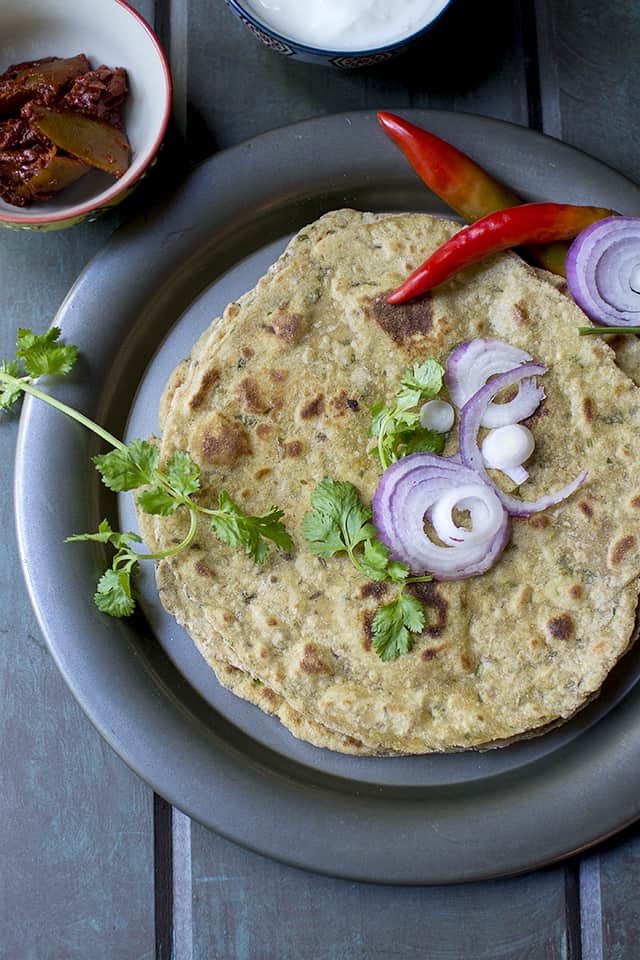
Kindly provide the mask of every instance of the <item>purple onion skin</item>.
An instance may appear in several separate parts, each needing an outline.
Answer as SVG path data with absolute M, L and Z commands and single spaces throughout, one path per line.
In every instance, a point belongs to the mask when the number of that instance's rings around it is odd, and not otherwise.
M 428 483 L 430 479 L 439 481 L 457 478 L 462 474 L 471 474 L 464 477 L 465 482 L 474 481 L 489 486 L 473 469 L 461 463 L 457 456 L 449 458 L 427 453 L 416 453 L 403 458 L 390 466 L 381 478 L 372 501 L 373 523 L 377 530 L 379 538 L 390 550 L 392 559 L 408 564 L 412 574 L 419 576 L 430 572 L 434 580 L 442 581 L 463 579 L 482 574 L 492 567 L 501 555 L 509 542 L 511 533 L 511 520 L 505 510 L 504 522 L 492 541 L 488 545 L 487 553 L 479 560 L 466 566 L 462 557 L 459 569 L 453 571 L 441 572 L 418 568 L 412 560 L 396 550 L 397 535 L 394 529 L 394 514 L 392 501 L 397 490 L 413 474 L 419 474 L 424 471 L 430 474 L 423 482 Z
M 590 242 L 595 234 L 602 234 L 601 240 L 606 239 L 608 234 L 613 242 L 621 231 L 626 231 L 629 225 L 636 227 L 638 232 L 638 247 L 640 251 L 640 218 L 612 216 L 594 223 L 580 233 L 571 244 L 566 258 L 566 269 L 568 286 L 575 302 L 592 321 L 605 326 L 621 326 L 638 324 L 638 316 L 630 316 L 610 305 L 609 312 L 604 312 L 606 306 L 598 306 L 596 296 L 606 305 L 607 301 L 599 289 L 597 277 L 597 259 L 593 266 L 592 277 L 584 273 L 584 266 L 592 266 L 591 261 L 581 267 L 578 261 L 585 245 Z M 638 301 L 638 315 L 640 315 L 640 295 Z M 590 283 L 595 289 L 595 293 L 589 290 Z

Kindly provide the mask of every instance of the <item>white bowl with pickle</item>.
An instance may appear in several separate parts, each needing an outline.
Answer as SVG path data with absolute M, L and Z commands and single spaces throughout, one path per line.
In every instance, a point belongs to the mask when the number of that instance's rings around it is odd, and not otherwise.
M 50 230 L 75 225 L 122 201 L 140 180 L 154 160 L 165 133 L 171 109 L 171 76 L 160 42 L 144 19 L 122 0 L 5 0 L 0 4 L 0 225 L 19 229 Z

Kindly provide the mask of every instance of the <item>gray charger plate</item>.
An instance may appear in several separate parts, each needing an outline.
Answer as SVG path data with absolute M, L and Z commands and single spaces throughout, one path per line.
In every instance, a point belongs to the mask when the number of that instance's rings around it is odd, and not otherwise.
M 141 612 L 125 623 L 100 615 L 91 602 L 96 579 L 105 564 L 105 552 L 93 545 L 62 545 L 69 533 L 93 530 L 104 515 L 123 529 L 136 528 L 130 497 L 117 502 L 102 486 L 88 459 L 99 449 L 89 433 L 38 402 L 28 400 L 22 416 L 15 479 L 17 525 L 21 557 L 33 605 L 54 658 L 78 701 L 101 733 L 128 764 L 169 801 L 209 827 L 257 851 L 298 866 L 360 880 L 400 883 L 442 883 L 494 877 L 535 868 L 580 850 L 630 823 L 640 812 L 640 656 L 634 647 L 612 672 L 600 697 L 567 723 L 543 736 L 487 752 L 411 758 L 350 758 L 297 741 L 275 720 L 221 688 L 185 633 L 161 610 L 149 568 L 140 577 Z M 157 430 L 157 403 L 168 373 L 227 302 L 251 287 L 297 229 L 330 209 L 344 206 L 377 211 L 414 210 L 446 214 L 448 208 L 428 191 L 380 131 L 374 113 L 355 113 L 312 120 L 264 135 L 221 154 L 199 167 L 167 203 L 120 231 L 83 272 L 63 304 L 56 319 L 68 341 L 79 345 L 81 360 L 73 380 L 54 384 L 56 395 L 99 421 L 117 435 L 144 436 Z M 559 142 L 500 121 L 444 112 L 410 111 L 410 117 L 465 150 L 525 198 L 597 204 L 640 216 L 640 188 L 604 165 Z

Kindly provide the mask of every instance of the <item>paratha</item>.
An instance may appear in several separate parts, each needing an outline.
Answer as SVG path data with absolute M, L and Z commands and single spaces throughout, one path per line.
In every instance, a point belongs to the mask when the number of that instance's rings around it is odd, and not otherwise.
M 325 745 L 342 751 L 346 736 L 364 753 L 427 753 L 501 744 L 570 717 L 595 694 L 632 639 L 638 597 L 640 484 L 636 469 L 640 447 L 640 390 L 616 365 L 614 352 L 603 340 L 576 336 L 585 316 L 551 280 L 513 254 L 500 255 L 465 271 L 431 294 L 402 306 L 389 307 L 384 295 L 460 227 L 453 222 L 417 214 L 377 215 L 347 210 L 330 213 L 300 232 L 264 278 L 208 328 L 171 378 L 161 405 L 163 463 L 177 450 L 187 450 L 203 470 L 200 502 L 213 508 L 222 487 L 250 514 L 264 513 L 274 504 L 282 509 L 295 546 L 289 555 L 273 550 L 264 566 L 256 566 L 242 551 L 220 543 L 202 521 L 191 548 L 161 562 L 158 569 L 163 604 L 191 633 L 210 664 L 228 664 L 283 698 L 282 720 L 298 735 L 313 741 L 308 731 L 327 731 Z M 393 594 L 387 586 L 364 581 L 343 555 L 323 561 L 310 553 L 299 528 L 314 486 L 325 476 L 354 483 L 365 502 L 371 501 L 382 470 L 367 446 L 371 404 L 394 395 L 406 365 L 432 356 L 443 362 L 456 343 L 478 336 L 497 338 L 525 350 L 549 368 L 543 380 L 546 398 L 530 422 L 537 442 L 523 499 L 558 489 L 586 468 L 588 482 L 566 502 L 527 521 L 515 520 L 511 542 L 492 571 L 466 580 L 411 587 L 425 608 L 428 623 L 409 654 L 384 664 L 371 647 L 371 623 L 378 605 Z M 153 520 L 153 537 L 162 550 L 183 539 L 189 520 L 180 512 Z M 454 428 L 446 453 L 458 448 Z M 260 704 L 244 687 L 236 692 Z

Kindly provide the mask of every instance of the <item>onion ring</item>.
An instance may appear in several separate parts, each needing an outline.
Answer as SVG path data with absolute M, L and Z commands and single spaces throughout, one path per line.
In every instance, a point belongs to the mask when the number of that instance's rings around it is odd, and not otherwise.
M 381 478 L 373 499 L 373 520 L 380 538 L 390 550 L 392 558 L 406 563 L 414 574 L 431 573 L 437 580 L 456 580 L 484 573 L 496 562 L 508 543 L 510 534 L 510 517 L 491 486 L 479 477 L 477 472 L 455 460 L 428 453 L 416 453 L 403 458 L 390 466 Z M 470 511 L 473 523 L 472 530 L 455 525 L 451 513 L 455 506 Z M 438 535 L 446 545 L 437 545 L 424 530 L 425 516 L 429 516 Z
M 542 364 L 531 362 L 496 376 L 467 401 L 460 413 L 460 450 L 463 463 L 476 471 L 484 481 L 490 484 L 495 490 L 502 503 L 512 516 L 527 517 L 556 505 L 566 499 L 582 485 L 587 477 L 587 471 L 582 471 L 577 478 L 554 494 L 546 495 L 533 502 L 522 501 L 502 491 L 490 478 L 485 468 L 482 455 L 477 443 L 477 435 L 484 411 L 498 391 L 514 384 L 527 377 L 538 376 L 546 373 L 546 367 Z
M 453 401 L 459 409 L 493 376 L 507 371 L 533 360 L 527 352 L 495 339 L 478 338 L 460 344 L 448 357 L 445 367 L 444 382 Z M 488 403 L 480 424 L 488 429 L 516 423 L 532 415 L 544 397 L 544 391 L 536 385 L 535 380 L 528 378 L 521 381 L 517 396 L 509 402 L 500 404 Z
M 571 293 L 576 302 L 590 319 L 604 325 L 626 326 L 640 324 L 640 218 L 626 217 L 609 217 L 594 224 L 580 233 L 569 249 L 566 262 L 567 280 Z

